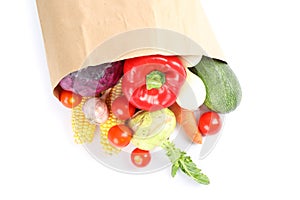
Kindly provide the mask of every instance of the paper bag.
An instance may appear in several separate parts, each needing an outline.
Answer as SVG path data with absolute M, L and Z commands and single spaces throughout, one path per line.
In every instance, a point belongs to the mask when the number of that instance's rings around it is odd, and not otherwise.
M 54 90 L 61 79 L 70 73 L 87 66 L 92 66 L 104 63 L 145 55 L 157 54 L 170 55 L 179 55 L 183 57 L 188 65 L 197 64 L 202 55 L 206 55 L 215 58 L 224 60 L 223 55 L 219 47 L 202 8 L 199 0 L 84 0 L 37 0 L 37 4 L 44 40 L 51 82 Z

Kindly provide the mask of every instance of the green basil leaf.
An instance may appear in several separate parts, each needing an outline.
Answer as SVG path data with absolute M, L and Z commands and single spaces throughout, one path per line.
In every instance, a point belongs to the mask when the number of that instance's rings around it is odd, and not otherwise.
M 179 163 L 177 162 L 172 165 L 172 169 L 171 173 L 172 177 L 176 177 L 175 176 L 179 168 Z

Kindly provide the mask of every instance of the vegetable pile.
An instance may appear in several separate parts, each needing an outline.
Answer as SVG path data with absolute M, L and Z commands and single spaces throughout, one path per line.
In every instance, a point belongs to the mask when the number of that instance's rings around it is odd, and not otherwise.
M 196 66 L 189 68 L 185 67 L 179 56 L 150 55 L 128 59 L 123 61 L 92 66 L 71 73 L 62 79 L 59 84 L 59 99 L 64 106 L 72 109 L 72 126 L 75 142 L 79 144 L 92 142 L 98 126 L 100 130 L 100 140 L 102 149 L 112 156 L 120 152 L 126 146 L 133 145 L 134 149 L 128 159 L 134 167 L 142 168 L 148 166 L 151 161 L 151 152 L 158 148 L 162 148 L 172 164 L 171 175 L 174 177 L 179 169 L 198 183 L 207 185 L 211 181 L 201 171 L 186 153 L 175 146 L 170 138 L 178 123 L 187 135 L 186 139 L 198 145 L 202 144 L 204 137 L 219 133 L 222 127 L 222 115 L 231 112 L 236 109 L 241 100 L 241 88 L 235 75 L 228 65 L 224 62 L 204 56 Z M 202 111 L 199 117 L 194 116 L 196 111 L 200 111 L 200 107 L 205 107 L 207 111 Z

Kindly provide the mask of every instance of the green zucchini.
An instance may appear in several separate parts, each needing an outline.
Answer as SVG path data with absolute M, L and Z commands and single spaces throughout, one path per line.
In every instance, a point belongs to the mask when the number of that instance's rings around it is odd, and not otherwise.
M 209 57 L 203 56 L 200 62 L 195 66 L 188 69 L 196 75 L 201 78 L 205 85 L 207 94 L 206 93 L 206 98 L 204 104 L 207 107 L 211 110 L 220 113 L 227 113 L 231 112 L 237 108 L 241 101 L 242 95 L 241 87 L 238 80 L 236 76 L 232 70 L 226 62 L 216 59 L 211 58 Z

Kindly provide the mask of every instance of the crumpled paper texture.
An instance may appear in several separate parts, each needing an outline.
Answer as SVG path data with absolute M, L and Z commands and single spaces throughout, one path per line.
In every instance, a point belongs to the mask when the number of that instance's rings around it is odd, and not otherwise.
M 175 54 L 180 55 L 195 61 L 195 56 L 209 55 L 208 56 L 224 60 L 222 52 L 217 42 L 203 10 L 199 0 L 85 0 L 37 0 L 37 6 L 41 24 L 50 76 L 53 89 L 57 86 L 60 80 L 66 75 L 83 67 L 144 55 L 157 54 L 162 54 L 166 55 Z

